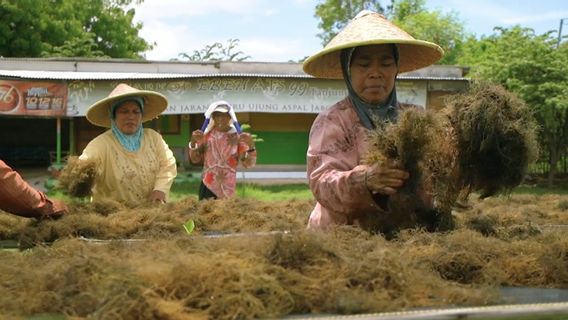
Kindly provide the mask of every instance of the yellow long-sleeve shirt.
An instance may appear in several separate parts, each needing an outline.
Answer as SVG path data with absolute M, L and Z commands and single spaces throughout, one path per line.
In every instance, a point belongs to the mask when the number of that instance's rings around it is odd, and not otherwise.
M 152 191 L 157 190 L 164 192 L 168 198 L 170 188 L 177 174 L 176 161 L 170 149 L 159 133 L 151 129 L 145 128 L 139 150 L 132 152 L 126 150 L 109 130 L 93 139 L 84 150 L 79 159 L 96 159 L 98 166 L 93 188 L 93 200 L 108 198 L 131 204 L 139 204 L 145 202 Z

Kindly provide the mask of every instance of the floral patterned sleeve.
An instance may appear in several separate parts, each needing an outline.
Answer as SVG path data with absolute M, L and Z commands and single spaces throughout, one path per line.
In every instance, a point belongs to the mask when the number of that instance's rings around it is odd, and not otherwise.
M 381 210 L 364 184 L 366 166 L 360 165 L 360 160 L 362 152 L 359 148 L 362 143 L 362 132 L 359 125 L 351 121 L 346 113 L 340 111 L 332 114 L 322 114 L 315 119 L 310 134 L 310 140 L 307 155 L 307 171 L 311 190 L 320 205 L 335 212 L 347 215 Z

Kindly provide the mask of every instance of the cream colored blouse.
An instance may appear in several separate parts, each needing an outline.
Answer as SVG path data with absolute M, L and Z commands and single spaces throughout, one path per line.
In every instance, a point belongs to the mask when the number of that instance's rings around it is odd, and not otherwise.
M 176 161 L 171 150 L 158 132 L 145 127 L 140 149 L 134 152 L 126 151 L 109 130 L 93 139 L 84 150 L 79 159 L 96 159 L 98 166 L 97 174 L 94 182 L 92 200 L 107 198 L 134 205 L 145 202 L 152 191 L 157 190 L 164 192 L 168 198 L 170 188 L 177 174 Z

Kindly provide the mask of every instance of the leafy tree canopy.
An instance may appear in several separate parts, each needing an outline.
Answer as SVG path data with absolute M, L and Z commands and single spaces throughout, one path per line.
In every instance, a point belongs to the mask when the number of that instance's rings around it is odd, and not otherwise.
M 488 37 L 483 37 L 479 40 L 470 39 L 465 43 L 463 55 L 458 61 L 463 64 L 471 66 L 471 75 L 475 78 L 489 80 L 503 85 L 508 89 L 518 94 L 534 111 L 535 116 L 541 127 L 541 141 L 550 161 L 551 175 L 553 175 L 555 166 L 561 154 L 568 146 L 568 44 L 564 43 L 559 46 L 557 38 L 552 31 L 537 36 L 532 29 L 516 26 L 511 28 L 495 28 L 496 33 Z M 549 183 L 553 179 L 549 175 Z
M 132 2 L 139 4 L 144 0 L 91 0 L 87 1 L 65 0 L 0 0 L 0 55 L 6 57 L 95 57 L 128 58 L 138 59 L 143 58 L 143 52 L 151 49 L 152 45 L 148 43 L 137 34 L 142 27 L 141 23 L 133 24 L 134 9 L 127 9 Z
M 392 1 L 387 5 L 382 5 L 378 0 L 324 0 L 316 6 L 315 16 L 320 20 L 318 27 L 323 31 L 318 35 L 325 46 L 354 16 L 362 10 L 366 9 L 382 13 L 394 23 L 416 38 L 436 43 L 444 49 L 445 54 L 439 64 L 454 64 L 461 51 L 462 44 L 466 36 L 462 23 L 458 18 L 456 13 L 443 14 L 439 11 L 426 11 L 425 0 L 410 0 Z
M 243 61 L 247 60 L 251 58 L 250 56 L 246 55 L 241 51 L 237 51 L 237 48 L 239 40 L 237 39 L 229 39 L 226 46 L 218 42 L 211 45 L 206 45 L 204 49 L 198 50 L 194 50 L 193 54 L 184 53 L 180 53 L 179 57 L 186 60 L 191 61 Z
M 315 10 L 315 17 L 319 19 L 318 27 L 323 31 L 317 36 L 322 39 L 322 45 L 327 44 L 344 26 L 348 24 L 349 20 L 356 16 L 361 11 L 365 9 L 381 13 L 385 13 L 386 9 L 381 5 L 379 1 L 373 0 L 325 0 L 317 4 Z
M 464 47 L 464 53 L 458 62 L 472 67 L 471 75 L 476 78 L 486 79 L 502 84 L 509 89 L 517 93 L 528 103 L 538 109 L 547 110 L 560 108 L 568 110 L 568 45 L 563 45 L 557 48 L 557 40 L 551 32 L 540 35 L 536 35 L 532 29 L 516 26 L 509 29 L 503 28 L 494 28 L 498 33 L 488 37 L 484 37 L 479 40 L 470 39 Z
M 463 43 L 467 36 L 463 26 L 463 22 L 459 20 L 457 13 L 453 12 L 445 14 L 440 11 L 427 11 L 425 5 L 425 0 L 403 0 L 395 4 L 390 16 L 393 22 L 404 30 L 411 34 L 414 38 L 432 42 L 438 44 L 444 51 L 444 56 L 437 64 L 456 64 L 458 58 L 461 54 Z

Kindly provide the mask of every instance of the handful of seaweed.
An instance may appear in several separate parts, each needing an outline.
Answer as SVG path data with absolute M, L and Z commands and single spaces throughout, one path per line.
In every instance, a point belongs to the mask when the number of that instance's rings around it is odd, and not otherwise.
M 388 239 L 401 229 L 417 227 L 423 227 L 429 231 L 453 229 L 453 222 L 449 206 L 432 206 L 433 199 L 441 198 L 447 194 L 455 194 L 449 189 L 452 184 L 446 181 L 452 177 L 457 157 L 456 150 L 449 138 L 450 129 L 441 115 L 415 108 L 407 108 L 399 112 L 397 123 L 383 123 L 369 133 L 371 146 L 364 159 L 365 164 L 381 163 L 387 161 L 396 161 L 409 173 L 409 177 L 398 193 L 389 197 L 388 208 L 388 214 L 382 215 L 365 216 L 363 225 L 369 226 L 372 232 L 383 233 Z M 455 200 L 444 200 L 445 203 Z
M 536 159 L 538 152 L 536 140 L 536 124 L 527 106 L 520 100 L 500 86 L 487 83 L 476 83 L 465 93 L 457 95 L 448 100 L 448 106 L 443 112 L 425 111 L 414 108 L 408 108 L 401 111 L 397 123 L 385 123 L 370 132 L 371 146 L 364 160 L 366 164 L 388 161 L 397 161 L 411 176 L 396 195 L 390 197 L 387 214 L 371 218 L 377 221 L 370 223 L 375 232 L 381 232 L 388 236 L 403 228 L 424 227 L 430 231 L 454 229 L 451 211 L 458 198 L 466 199 L 471 192 L 479 192 L 481 198 L 509 191 L 522 182 L 529 164 Z
M 76 156 L 71 156 L 68 160 L 67 164 L 61 173 L 58 179 L 59 187 L 66 193 L 74 197 L 86 197 L 91 195 L 91 191 L 94 181 L 97 169 L 97 164 L 95 160 L 91 159 L 81 160 Z
M 475 83 L 468 93 L 457 95 L 448 99 L 448 105 L 447 116 L 455 132 L 459 155 L 460 186 L 480 193 L 481 198 L 509 191 L 522 182 L 530 163 L 534 162 L 538 158 L 537 131 L 537 125 L 530 110 L 523 101 L 500 86 L 486 83 Z

